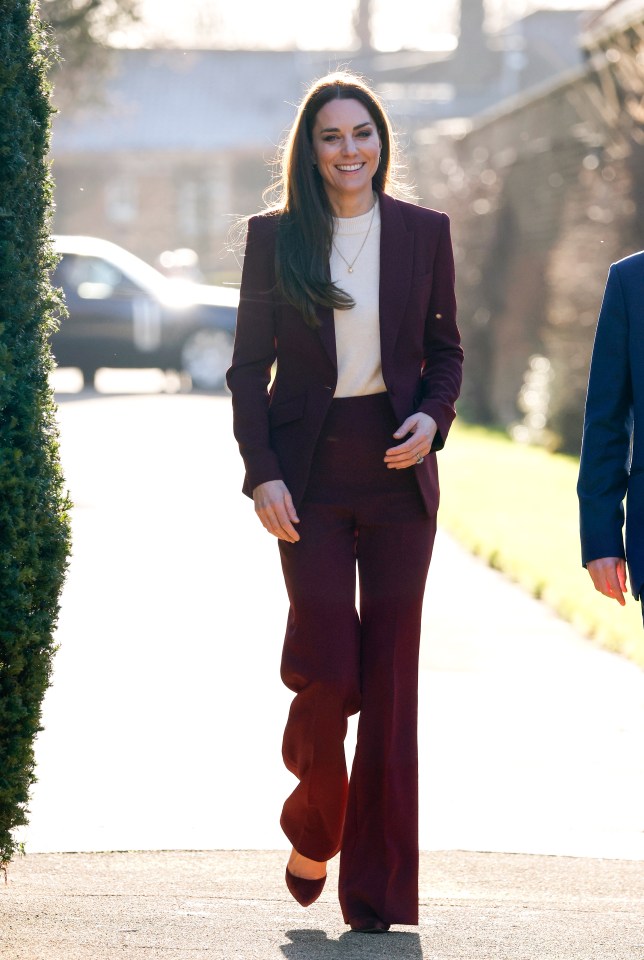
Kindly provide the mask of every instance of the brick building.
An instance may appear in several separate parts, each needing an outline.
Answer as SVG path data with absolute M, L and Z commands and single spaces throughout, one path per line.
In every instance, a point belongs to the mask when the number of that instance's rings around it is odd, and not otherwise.
M 580 15 L 565 10 L 533 14 L 493 37 L 483 33 L 483 0 L 463 0 L 461 42 L 455 51 L 403 51 L 383 54 L 366 45 L 357 52 L 145 49 L 114 51 L 110 73 L 97 100 L 71 112 L 65 108 L 55 120 L 52 146 L 57 204 L 55 227 L 59 233 L 87 233 L 115 241 L 153 263 L 164 248 L 189 247 L 198 252 L 202 268 L 210 280 L 235 280 L 239 275 L 238 255 L 229 252 L 229 230 L 236 217 L 258 210 L 270 178 L 269 162 L 294 113 L 294 106 L 309 81 L 344 63 L 372 79 L 384 97 L 401 132 L 412 179 L 421 182 L 427 145 L 423 133 L 434 121 L 471 116 L 507 96 L 582 61 L 575 39 Z
M 227 253 L 227 236 L 235 217 L 256 209 L 268 182 L 266 162 L 293 113 L 289 99 L 302 88 L 303 73 L 293 53 L 258 52 L 244 57 L 233 51 L 125 50 L 116 52 L 101 100 L 71 113 L 63 113 L 55 120 L 52 146 L 57 203 L 55 229 L 60 233 L 97 235 L 120 244 L 152 263 L 167 248 L 188 247 L 196 250 L 210 279 L 238 270 L 235 258 Z
M 639 0 L 618 0 L 588 20 L 580 41 L 584 63 L 543 87 L 505 102 L 463 127 L 456 135 L 444 136 L 438 127 L 424 132 L 429 147 L 421 174 L 422 191 L 430 205 L 443 206 L 453 217 L 456 246 L 460 319 L 468 358 L 462 410 L 475 421 L 505 424 L 516 437 L 541 441 L 556 449 L 578 452 L 588 366 L 597 315 L 609 263 L 644 246 L 644 4 Z

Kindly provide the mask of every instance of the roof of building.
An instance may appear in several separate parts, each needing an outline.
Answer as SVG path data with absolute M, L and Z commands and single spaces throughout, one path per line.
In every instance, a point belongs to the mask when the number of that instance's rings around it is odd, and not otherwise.
M 115 150 L 222 149 L 240 145 L 269 146 L 276 142 L 294 114 L 293 103 L 300 95 L 307 72 L 297 53 L 265 51 L 246 52 L 219 50 L 134 49 L 115 51 L 101 100 L 55 118 L 52 144 L 54 152 L 99 152 Z
M 567 11 L 552 11 L 542 16 L 535 13 L 497 36 L 498 44 L 482 34 L 480 50 L 468 51 L 468 62 L 480 57 L 482 82 L 468 83 L 468 65 L 457 52 L 430 52 L 406 50 L 396 52 L 308 51 L 133 49 L 114 50 L 100 99 L 73 110 L 62 110 L 54 122 L 52 149 L 54 155 L 143 151 L 261 151 L 272 153 L 293 119 L 296 106 L 310 81 L 342 66 L 366 75 L 382 90 L 399 128 L 415 117 L 427 122 L 443 117 L 472 116 L 508 95 L 573 66 L 579 59 L 575 42 L 575 15 Z M 523 61 L 508 61 L 505 37 L 518 30 L 522 36 Z M 517 75 L 508 86 L 508 71 Z
M 582 40 L 584 46 L 592 46 L 613 34 L 621 32 L 636 24 L 641 26 L 644 21 L 644 0 L 613 0 L 608 5 L 588 18 Z
M 405 51 L 362 55 L 357 52 L 228 50 L 126 49 L 113 52 L 111 67 L 99 100 L 55 117 L 52 144 L 54 153 L 171 149 L 212 150 L 275 147 L 294 117 L 295 107 L 311 80 L 344 66 L 373 77 L 374 69 L 384 79 L 417 72 L 446 54 Z

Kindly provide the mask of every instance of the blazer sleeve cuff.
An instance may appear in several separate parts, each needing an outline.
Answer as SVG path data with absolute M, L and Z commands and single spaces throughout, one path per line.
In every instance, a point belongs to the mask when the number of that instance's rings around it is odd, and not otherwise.
M 608 557 L 626 558 L 623 540 L 620 536 L 619 538 L 604 539 L 599 542 L 590 542 L 582 544 L 582 564 L 585 568 L 588 563 L 594 560 L 601 559 Z
M 251 491 L 256 487 L 263 483 L 273 480 L 284 480 L 283 474 L 276 454 L 271 450 L 266 450 L 260 454 L 255 454 L 251 457 L 245 457 L 246 475 L 246 482 L 245 486 Z
M 437 400 L 428 398 L 422 401 L 418 407 L 418 411 L 426 414 L 432 417 L 436 423 L 438 428 L 430 452 L 435 452 L 441 450 L 444 446 L 446 439 L 455 416 L 455 410 Z

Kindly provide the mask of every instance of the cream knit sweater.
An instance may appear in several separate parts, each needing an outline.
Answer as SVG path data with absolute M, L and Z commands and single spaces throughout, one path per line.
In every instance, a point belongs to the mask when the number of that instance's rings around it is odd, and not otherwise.
M 356 305 L 350 310 L 335 310 L 334 314 L 338 370 L 338 379 L 334 397 L 362 396 L 384 392 L 386 387 L 382 377 L 379 320 L 380 224 L 379 206 L 377 200 L 368 237 L 356 260 L 351 273 L 338 251 L 352 264 L 369 229 L 372 211 L 358 217 L 334 219 L 334 240 L 330 261 L 331 277 L 340 289 L 351 295 Z

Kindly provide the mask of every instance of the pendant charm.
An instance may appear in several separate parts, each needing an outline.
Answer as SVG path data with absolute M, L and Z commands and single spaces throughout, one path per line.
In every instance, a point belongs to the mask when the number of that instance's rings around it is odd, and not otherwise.
M 350 263 L 338 248 L 335 242 L 335 239 L 332 240 L 333 246 L 342 261 L 346 264 L 348 273 L 352 275 L 357 260 L 365 246 L 370 233 L 373 222 L 378 201 L 374 194 L 374 202 L 368 228 L 357 253 Z

